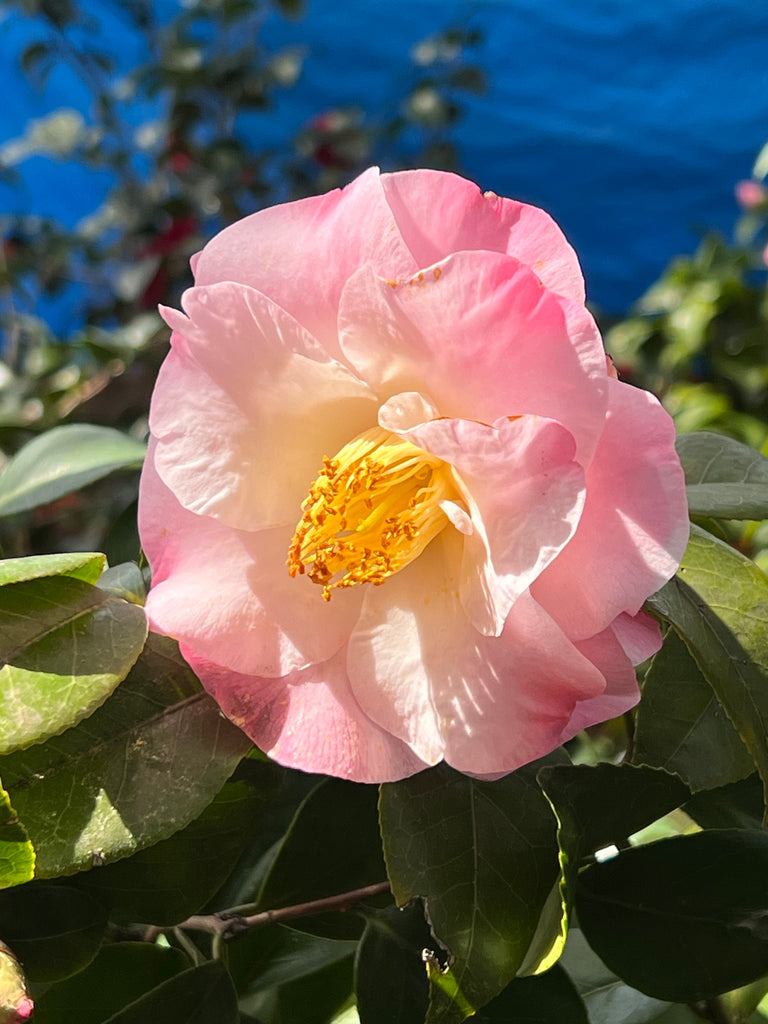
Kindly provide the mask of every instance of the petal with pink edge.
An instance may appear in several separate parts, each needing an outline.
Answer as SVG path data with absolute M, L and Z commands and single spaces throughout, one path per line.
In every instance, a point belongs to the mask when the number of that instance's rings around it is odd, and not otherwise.
M 609 378 L 610 404 L 603 435 L 587 474 L 587 501 L 575 536 L 533 585 L 534 596 L 551 613 L 570 636 L 581 639 L 601 633 L 622 611 L 635 616 L 646 598 L 673 576 L 686 546 L 689 529 L 683 471 L 674 448 L 674 423 L 651 394 Z
M 321 467 L 323 455 L 331 455 L 362 430 L 375 424 L 376 406 L 372 392 L 344 366 L 329 357 L 297 323 L 265 296 L 237 284 L 228 283 L 189 290 L 184 299 L 189 319 L 170 309 L 165 313 L 174 330 L 173 349 L 161 368 L 152 402 L 150 425 L 157 442 L 156 469 L 184 506 L 241 530 L 287 524 L 295 527 L 301 516 L 300 504 Z
M 401 235 L 419 267 L 429 267 L 454 252 L 480 249 L 506 253 L 515 257 L 534 271 L 546 287 L 579 303 L 584 301 L 584 281 L 576 254 L 555 222 L 541 209 L 481 191 L 475 184 L 454 174 L 423 169 L 382 175 L 381 181 L 386 199 L 393 213 Z
M 605 692 L 590 699 L 580 701 L 576 706 L 572 717 L 561 737 L 563 743 L 585 728 L 621 715 L 636 705 L 641 697 L 633 665 L 618 639 L 613 629 L 609 628 L 596 636 L 575 643 L 575 647 L 599 669 L 606 681 Z
M 532 413 L 565 423 L 577 441 L 577 457 L 584 465 L 590 459 L 602 428 L 606 403 L 606 362 L 599 332 L 586 309 L 544 288 L 534 273 L 514 258 L 498 253 L 461 252 L 403 282 L 387 282 L 376 276 L 371 268 L 363 268 L 351 278 L 343 293 L 339 314 L 340 342 L 348 362 L 383 400 L 403 392 L 426 392 L 444 416 L 491 423 L 502 417 Z
M 426 767 L 405 744 L 374 724 L 361 710 L 349 686 L 342 652 L 326 662 L 278 679 L 266 679 L 233 673 L 199 657 L 184 645 L 181 652 L 225 714 L 242 729 L 273 759 L 286 766 L 367 783 L 399 780 Z
M 361 596 L 351 589 L 342 593 L 331 603 L 321 600 L 321 590 L 305 577 L 290 578 L 285 563 L 291 532 L 290 527 L 252 533 L 236 531 L 211 518 L 197 515 L 183 508 L 155 472 L 153 462 L 154 446 L 151 442 L 142 477 L 139 510 L 139 523 L 143 546 L 153 571 L 153 585 L 147 599 L 146 611 L 153 628 L 193 647 L 201 655 L 236 671 L 274 677 L 329 658 L 345 644 L 359 613 Z

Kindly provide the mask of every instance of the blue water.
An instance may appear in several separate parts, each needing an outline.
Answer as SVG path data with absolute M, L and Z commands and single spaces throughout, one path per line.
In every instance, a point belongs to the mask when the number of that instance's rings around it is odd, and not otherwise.
M 280 143 L 320 110 L 362 99 L 374 111 L 401 94 L 412 74 L 407 53 L 417 41 L 455 21 L 482 28 L 487 39 L 478 56 L 492 86 L 486 95 L 466 101 L 466 115 L 456 133 L 466 174 L 485 188 L 542 205 L 558 219 L 580 254 L 591 300 L 607 311 L 623 311 L 656 277 L 674 254 L 692 251 L 701 230 L 711 225 L 728 233 L 737 213 L 732 191 L 735 180 L 748 176 L 755 154 L 768 136 L 768 7 L 758 0 L 609 0 L 416 0 L 384 4 L 370 0 L 309 0 L 307 17 L 294 24 L 271 19 L 263 30 L 265 44 L 302 45 L 308 53 L 300 83 L 278 102 L 277 116 L 253 121 L 260 143 Z M 28 116 L 39 116 L 61 104 L 83 108 L 88 96 L 64 66 L 55 71 L 44 94 L 33 93 L 9 62 L 21 38 L 29 38 L 32 24 L 13 14 L 0 24 L 0 89 L 15 100 L 0 111 L 0 139 L 20 134 Z M 22 164 L 27 186 L 16 192 L 0 187 L 0 208 L 54 215 L 71 224 L 89 211 L 108 181 L 98 176 L 85 180 L 81 169 L 37 159 Z M 101 4 L 99 10 L 109 12 L 118 55 L 124 67 L 141 58 L 139 42 L 128 33 L 118 6 Z

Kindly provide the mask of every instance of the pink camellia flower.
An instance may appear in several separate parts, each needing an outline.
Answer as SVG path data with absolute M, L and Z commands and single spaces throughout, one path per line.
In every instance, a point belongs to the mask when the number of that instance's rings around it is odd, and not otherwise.
M 752 179 L 739 180 L 735 185 L 734 190 L 737 201 L 742 208 L 746 210 L 752 210 L 757 209 L 765 205 L 768 200 L 768 191 L 765 186 L 761 183 Z
M 173 347 L 159 375 L 150 413 L 152 440 L 141 487 L 140 530 L 154 578 L 146 609 L 155 628 L 178 639 L 183 654 L 224 711 L 278 762 L 362 781 L 396 780 L 442 760 L 475 776 L 504 774 L 546 753 L 585 727 L 625 711 L 639 699 L 633 666 L 658 649 L 661 634 L 640 605 L 675 572 L 689 533 L 683 482 L 671 420 L 652 396 L 617 380 L 584 302 L 583 281 L 575 255 L 554 222 L 542 210 L 485 193 L 456 175 L 424 170 L 383 175 L 372 168 L 343 190 L 261 211 L 220 232 L 193 261 L 196 283 L 183 297 L 184 313 L 165 309 Z

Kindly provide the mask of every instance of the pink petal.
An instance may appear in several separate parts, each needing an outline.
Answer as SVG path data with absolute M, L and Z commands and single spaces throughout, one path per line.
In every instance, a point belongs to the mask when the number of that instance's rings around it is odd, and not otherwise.
M 577 702 L 599 695 L 606 685 L 603 676 L 575 647 L 526 592 L 515 602 L 501 637 L 481 637 L 466 618 L 457 595 L 461 539 L 445 530 L 413 564 L 389 579 L 381 588 L 367 592 L 360 619 L 349 643 L 348 668 L 352 688 L 361 707 L 374 721 L 406 742 L 424 762 L 434 763 L 442 757 L 457 769 L 478 774 L 509 772 L 558 746 Z
M 394 218 L 385 200 L 377 168 L 371 168 L 342 190 L 265 209 L 236 222 L 214 237 L 199 255 L 195 265 L 196 284 L 204 285 L 231 280 L 258 289 L 295 317 L 333 355 L 338 355 L 336 321 L 338 302 L 345 280 L 360 266 L 369 262 L 384 276 L 407 276 L 419 269 L 401 238 Z
M 406 745 L 377 726 L 363 713 L 350 689 L 345 670 L 343 652 L 323 663 L 278 679 L 266 679 L 234 673 L 204 660 L 183 646 L 182 653 L 227 716 L 241 728 L 273 759 L 286 766 L 363 782 L 393 781 L 411 775 L 425 767 Z
M 511 606 L 574 535 L 584 502 L 584 471 L 573 459 L 576 447 L 572 436 L 561 424 L 535 416 L 524 416 L 511 420 L 504 418 L 490 426 L 473 421 L 442 419 L 430 421 L 402 432 L 404 437 L 454 466 L 472 519 L 473 533 L 465 542 L 461 578 L 461 601 L 475 628 L 486 635 L 498 636 L 502 631 Z
M 429 267 L 457 251 L 483 249 L 512 255 L 531 268 L 548 288 L 579 303 L 584 302 L 584 282 L 576 255 L 559 228 L 548 214 L 538 208 L 508 199 L 501 198 L 490 192 L 482 194 L 476 185 L 456 175 L 430 170 L 418 170 L 383 175 L 381 181 L 387 201 L 395 217 L 399 231 L 419 267 Z
M 603 435 L 587 474 L 587 500 L 576 535 L 533 585 L 533 594 L 571 637 L 584 638 L 602 632 L 622 611 L 635 616 L 644 601 L 674 574 L 688 540 L 688 521 L 683 472 L 674 448 L 674 424 L 653 395 L 609 378 L 610 405 Z
M 623 714 L 638 703 L 640 694 L 633 665 L 611 627 L 598 635 L 576 643 L 575 647 L 596 666 L 606 679 L 606 687 L 604 693 L 578 703 L 575 708 L 571 719 L 561 737 L 561 742 L 565 742 L 583 729 Z
M 642 611 L 635 616 L 624 614 L 618 616 L 611 625 L 614 634 L 633 665 L 638 665 L 654 655 L 662 647 L 662 637 L 659 623 L 648 614 Z
M 321 467 L 323 455 L 332 455 L 360 431 L 375 424 L 376 406 L 370 390 L 343 365 L 329 358 L 303 328 L 265 296 L 237 284 L 227 283 L 187 291 L 184 300 L 189 319 L 170 309 L 165 313 L 174 330 L 173 349 L 160 371 L 151 406 L 150 425 L 157 442 L 156 469 L 184 506 L 242 530 L 288 524 L 294 528 L 301 516 L 300 504 Z
M 147 599 L 146 610 L 153 628 L 188 645 L 199 655 L 236 671 L 274 677 L 329 658 L 344 645 L 359 614 L 361 595 L 352 589 L 339 593 L 330 604 L 321 599 L 321 589 L 305 577 L 290 578 L 285 563 L 292 530 L 288 527 L 252 533 L 234 530 L 209 517 L 197 515 L 181 507 L 154 468 L 154 445 L 151 441 L 141 480 L 139 524 L 143 547 L 152 568 L 153 585 Z
M 545 289 L 534 273 L 510 256 L 484 252 L 464 252 L 453 255 L 440 264 L 398 283 L 384 281 L 365 267 L 351 278 L 341 298 L 339 321 L 342 350 L 356 372 L 383 400 L 404 392 L 426 392 L 443 416 L 491 423 L 502 417 L 533 413 L 562 422 L 576 438 L 579 462 L 588 462 L 603 426 L 607 381 L 604 349 L 594 321 L 584 308 Z

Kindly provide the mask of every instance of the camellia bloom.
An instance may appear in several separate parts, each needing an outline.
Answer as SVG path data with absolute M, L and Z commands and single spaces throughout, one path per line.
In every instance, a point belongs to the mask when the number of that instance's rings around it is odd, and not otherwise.
M 183 296 L 184 313 L 165 309 L 173 346 L 158 378 L 150 414 L 152 440 L 141 487 L 140 530 L 154 578 L 146 609 L 155 628 L 170 635 L 225 713 L 280 763 L 363 781 L 397 780 L 441 760 L 474 775 L 500 775 L 543 755 L 588 725 L 622 713 L 639 699 L 633 666 L 660 647 L 659 626 L 641 611 L 642 602 L 675 573 L 689 532 L 683 476 L 673 445 L 673 423 L 653 397 L 616 379 L 584 300 L 583 281 L 575 255 L 555 223 L 541 210 L 486 193 L 456 175 L 422 170 L 384 175 L 370 169 L 342 191 L 260 211 L 219 233 L 194 260 L 195 285 Z

